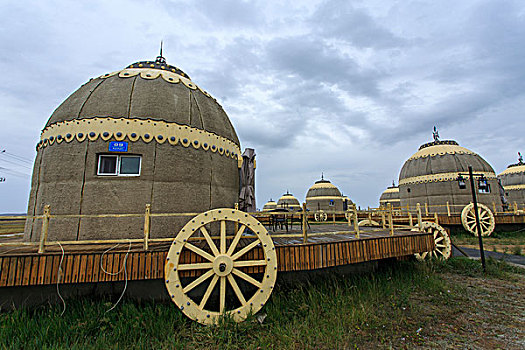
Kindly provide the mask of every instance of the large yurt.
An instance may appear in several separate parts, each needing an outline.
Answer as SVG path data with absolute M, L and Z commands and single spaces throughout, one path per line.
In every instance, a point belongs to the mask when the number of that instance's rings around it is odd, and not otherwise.
M 144 214 L 148 203 L 152 213 L 202 212 L 219 207 L 233 207 L 239 196 L 240 143 L 233 126 L 224 110 L 212 96 L 196 84 L 180 68 L 167 64 L 162 54 L 154 61 L 140 61 L 120 70 L 90 79 L 71 95 L 53 112 L 42 131 L 34 167 L 27 215 L 41 215 L 48 204 L 51 215 Z M 105 218 L 87 217 L 52 218 L 49 225 L 48 240 L 73 240 L 127 238 L 139 238 L 143 236 L 144 217 Z M 151 237 L 173 237 L 189 218 L 151 217 Z M 27 220 L 24 238 L 31 241 L 39 240 L 41 221 Z
M 327 212 L 340 212 L 344 210 L 344 199 L 339 189 L 328 180 L 327 180 L 322 176 L 320 180 L 316 181 L 308 190 L 306 196 L 306 209 L 313 212 L 321 210 Z
M 266 203 L 265 203 L 263 207 L 263 211 L 269 211 L 273 210 L 277 208 L 277 203 L 271 199 Z
M 525 164 L 521 155 L 518 153 L 519 157 L 518 162 L 510 165 L 500 174 L 498 176 L 504 189 L 505 195 L 508 201 L 509 205 L 513 206 L 515 202 L 521 209 L 521 205 L 525 204 Z
M 393 186 L 388 187 L 381 195 L 379 201 L 380 206 L 382 206 L 387 207 L 389 203 L 393 208 L 399 208 L 400 204 L 399 187 L 394 184 L 391 185 Z
M 487 190 L 481 191 L 478 187 L 478 179 L 475 179 L 477 198 L 479 202 L 486 205 L 493 211 L 494 205 L 499 212 L 502 208 L 502 203 L 499 191 L 499 185 L 493 168 L 481 156 L 470 150 L 460 146 L 455 140 L 440 140 L 436 139 L 432 142 L 423 144 L 416 153 L 411 156 L 404 164 L 399 174 L 399 193 L 401 208 L 409 205 L 412 210 L 419 202 L 421 206 L 427 204 L 431 212 L 447 213 L 447 201 L 452 212 L 461 212 L 464 206 L 469 204 L 472 200 L 470 185 L 468 174 L 468 166 L 472 166 L 474 174 L 483 175 L 487 182 Z M 457 180 L 460 173 L 465 180 L 466 188 L 461 190 Z
M 302 210 L 301 204 L 300 203 L 297 198 L 287 191 L 287 192 L 280 197 L 277 203 L 277 209 L 281 209 L 282 208 L 294 211 Z

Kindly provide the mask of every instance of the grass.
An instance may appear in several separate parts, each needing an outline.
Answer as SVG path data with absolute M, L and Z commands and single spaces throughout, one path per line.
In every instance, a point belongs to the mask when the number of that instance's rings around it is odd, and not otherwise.
M 521 231 L 507 232 L 501 232 L 495 231 L 488 237 L 483 237 L 484 246 L 493 251 L 507 254 L 522 255 L 525 248 L 525 230 L 519 230 Z M 452 239 L 455 245 L 473 247 L 478 247 L 478 237 L 465 232 L 452 235 Z
M 435 308 L 445 309 L 448 315 L 458 315 L 469 302 L 464 287 L 447 281 L 444 276 L 465 276 L 457 279 L 478 278 L 506 281 L 522 277 L 524 271 L 489 258 L 487 275 L 483 274 L 479 262 L 461 258 L 455 258 L 445 262 L 424 263 L 406 262 L 384 267 L 373 273 L 362 275 L 327 275 L 307 282 L 292 284 L 278 283 L 272 297 L 260 313 L 267 316 L 262 324 L 252 315 L 247 321 L 238 324 L 227 318 L 222 319 L 220 325 L 207 327 L 188 320 L 172 303 L 141 303 L 125 300 L 113 311 L 105 313 L 113 305 L 107 300 L 68 300 L 66 312 L 61 317 L 61 305 L 17 310 L 0 314 L 0 349 L 32 348 L 47 349 L 122 348 L 126 347 L 165 349 L 191 348 L 214 349 L 278 349 L 309 348 L 321 349 L 346 348 L 367 348 L 428 346 L 433 333 L 432 326 L 437 322 Z

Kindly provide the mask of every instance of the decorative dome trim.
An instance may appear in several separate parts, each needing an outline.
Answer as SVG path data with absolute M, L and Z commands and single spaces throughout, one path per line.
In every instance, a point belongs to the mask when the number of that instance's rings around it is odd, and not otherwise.
M 134 68 L 145 69 L 154 69 L 171 72 L 175 73 L 189 79 L 191 78 L 179 68 L 172 65 L 167 64 L 164 58 L 160 60 L 152 61 L 140 61 L 129 65 L 126 69 Z
M 310 187 L 310 189 L 314 189 L 329 188 L 337 188 L 336 186 L 329 182 L 325 180 L 326 181 L 321 182 L 319 181 L 315 183 L 315 184 Z
M 386 189 L 383 193 L 399 193 L 399 188 L 397 187 L 390 187 Z
M 436 143 L 437 142 L 433 142 L 428 146 L 424 147 L 420 147 L 420 150 L 410 157 L 408 160 L 411 160 L 426 157 L 432 157 L 440 155 L 455 154 L 470 154 L 475 155 L 476 153 L 470 150 L 460 146 L 456 144 L 458 143 L 452 144 L 445 144 L 431 145 Z M 446 142 L 444 141 L 438 141 L 441 142 Z
M 332 199 L 339 200 L 343 201 L 343 197 L 341 196 L 316 196 L 312 197 L 306 197 L 306 201 L 321 200 L 334 200 Z
M 459 145 L 456 141 L 452 140 L 445 140 L 439 141 L 441 140 L 435 140 L 435 141 L 427 143 L 424 144 L 419 147 L 419 150 L 421 150 L 428 147 L 442 145 L 454 145 L 459 146 Z
M 403 185 L 423 183 L 439 182 L 452 181 L 456 181 L 459 174 L 459 172 L 453 172 L 449 173 L 444 173 L 428 175 L 412 177 L 407 178 L 399 180 L 399 185 Z M 476 174 L 482 174 L 488 179 L 496 179 L 495 173 L 491 172 L 480 172 L 476 171 Z M 462 173 L 463 179 L 469 179 L 469 176 Z
M 525 173 L 525 164 L 518 164 L 520 163 L 511 165 L 501 173 L 497 176 L 505 175 L 513 173 Z
M 137 75 L 144 79 L 148 80 L 152 80 L 156 79 L 160 76 L 165 81 L 172 84 L 176 84 L 181 83 L 188 88 L 192 90 L 199 90 L 206 96 L 213 99 L 211 95 L 191 81 L 187 75 L 183 76 L 174 72 L 170 71 L 165 71 L 157 69 L 131 68 L 125 68 L 127 69 L 104 74 L 98 78 L 105 79 L 117 75 L 121 78 L 129 78 L 137 76 Z
M 520 190 L 525 190 L 525 184 L 521 184 L 519 185 L 515 185 L 503 186 L 505 191 Z
M 75 140 L 79 142 L 87 141 L 94 141 L 100 138 L 104 141 L 114 140 L 119 141 L 127 140 L 134 142 L 141 140 L 147 143 L 154 141 L 161 144 L 167 142 L 174 146 L 179 144 L 187 148 L 191 146 L 196 149 L 218 153 L 228 158 L 237 159 L 239 168 L 242 164 L 242 158 L 240 147 L 230 140 L 223 137 L 207 131 L 183 125 L 150 119 L 95 117 L 96 118 L 74 120 L 55 123 L 45 128 L 41 134 L 41 139 L 37 146 L 37 151 L 45 147 Z

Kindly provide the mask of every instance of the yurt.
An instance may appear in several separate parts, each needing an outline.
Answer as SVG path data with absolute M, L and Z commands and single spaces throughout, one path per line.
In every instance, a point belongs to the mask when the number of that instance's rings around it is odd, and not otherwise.
M 509 165 L 502 173 L 498 175 L 498 179 L 500 180 L 503 187 L 508 202 L 511 207 L 515 203 L 521 208 L 522 205 L 525 204 L 525 163 L 523 162 L 523 158 L 519 152 L 518 154 L 519 158 L 517 163 Z
M 399 194 L 401 207 L 409 206 L 413 209 L 419 202 L 421 206 L 427 204 L 431 212 L 447 212 L 447 201 L 452 212 L 459 212 L 472 201 L 472 197 L 468 175 L 468 166 L 472 166 L 474 174 L 483 175 L 487 185 L 482 188 L 478 186 L 479 177 L 475 181 L 478 201 L 492 209 L 494 205 L 499 212 L 502 208 L 502 203 L 499 192 L 499 185 L 494 170 L 481 156 L 470 150 L 460 146 L 455 140 L 439 140 L 436 136 L 434 141 L 420 146 L 418 151 L 405 162 L 400 172 L 399 179 Z M 460 173 L 465 180 L 466 188 L 461 190 L 457 180 Z
M 233 207 L 238 200 L 239 190 L 240 144 L 234 128 L 223 108 L 210 94 L 196 84 L 180 69 L 167 63 L 162 54 L 154 61 L 143 61 L 134 63 L 123 69 L 90 79 L 71 95 L 53 112 L 42 132 L 34 165 L 27 215 L 41 215 L 46 205 L 53 215 L 87 215 L 88 217 L 51 218 L 47 240 L 72 240 L 130 238 L 139 238 L 143 236 L 144 217 L 103 218 L 90 216 L 102 214 L 144 214 L 148 203 L 152 213 L 167 213 L 202 212 L 219 207 Z M 151 237 L 173 237 L 189 218 L 151 217 Z M 28 241 L 38 241 L 41 221 L 27 220 L 24 237 Z
M 306 196 L 306 204 L 307 210 L 314 212 L 316 211 L 335 212 L 340 212 L 344 210 L 344 199 L 339 189 L 328 180 L 324 179 L 323 175 L 320 180 L 316 181 L 308 190 Z
M 283 208 L 286 209 L 294 211 L 302 210 L 302 209 L 301 205 L 297 198 L 287 191 L 287 192 L 280 197 L 277 203 L 277 209 Z
M 273 210 L 277 208 L 277 203 L 271 199 L 266 203 L 265 203 L 263 207 L 263 211 L 269 211 Z
M 379 202 L 380 206 L 384 206 L 385 208 L 389 204 L 394 208 L 399 208 L 400 204 L 399 187 L 394 184 L 391 184 L 393 185 L 389 187 L 381 194 Z

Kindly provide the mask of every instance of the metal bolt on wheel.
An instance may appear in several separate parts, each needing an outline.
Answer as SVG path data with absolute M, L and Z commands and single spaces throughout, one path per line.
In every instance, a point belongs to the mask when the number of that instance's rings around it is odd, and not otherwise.
M 450 258 L 452 250 L 451 247 L 451 240 L 446 230 L 438 224 L 431 222 L 423 221 L 421 229 L 417 226 L 411 231 L 421 231 L 429 233 L 433 233 L 434 240 L 435 244 L 435 249 L 429 252 L 424 252 L 420 254 L 416 252 L 415 257 L 420 261 L 431 258 L 436 258 L 446 260 Z
M 237 210 L 225 208 L 212 210 L 198 215 L 188 222 L 177 235 L 167 255 L 165 266 L 165 283 L 172 300 L 186 316 L 202 324 L 211 324 L 216 323 L 220 315 L 228 313 L 238 322 L 243 321 L 250 312 L 255 313 L 261 309 L 268 299 L 275 284 L 277 272 L 277 260 L 275 248 L 272 239 L 263 225 L 249 214 Z M 183 255 L 196 255 L 201 262 L 189 263 L 187 259 L 180 260 Z M 260 249 L 259 258 L 249 258 L 254 249 Z M 186 277 L 189 272 L 195 275 L 193 279 Z M 200 289 L 203 293 L 194 293 Z M 228 231 L 235 231 L 228 235 Z
M 491 210 L 485 205 L 478 203 L 478 212 L 481 229 L 481 236 L 489 236 L 494 231 L 495 225 L 495 219 L 493 214 Z M 461 221 L 465 229 L 469 232 L 476 236 L 478 235 L 474 207 L 473 202 L 464 207 L 461 213 Z

